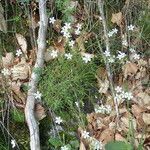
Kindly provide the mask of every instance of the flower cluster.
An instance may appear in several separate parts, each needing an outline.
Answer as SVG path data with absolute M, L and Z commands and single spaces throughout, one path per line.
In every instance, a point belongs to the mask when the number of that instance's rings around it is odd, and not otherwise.
M 71 37 L 70 31 L 69 31 L 71 28 L 71 23 L 65 23 L 65 24 L 62 28 L 61 32 L 66 39 L 67 39 Z
M 135 49 L 131 48 L 129 50 L 131 53 L 131 59 L 138 60 L 140 59 L 140 55 L 136 53 Z
M 92 138 L 92 140 L 91 145 L 94 150 L 102 150 L 104 146 L 101 141 L 96 140 L 98 139 Z
M 110 105 L 104 105 L 106 106 L 102 105 L 95 108 L 95 113 L 109 114 L 111 113 L 112 109 Z
M 9 69 L 5 68 L 0 72 L 5 76 L 7 76 L 11 75 L 11 73 Z
M 82 25 L 78 23 L 76 26 L 77 29 L 75 30 L 75 34 L 78 35 L 80 34 L 82 27 Z
M 120 103 L 123 102 L 125 99 L 130 100 L 132 100 L 133 96 L 131 92 L 125 92 L 122 88 L 122 87 L 117 86 L 115 89 L 116 93 L 115 98 L 119 104 Z
M 119 30 L 115 28 L 113 29 L 110 31 L 109 30 L 108 37 L 112 37 L 115 33 L 116 35 L 118 31 Z
M 70 43 L 68 44 L 72 49 L 73 47 L 75 43 L 76 42 L 72 40 L 68 42 Z
M 113 63 L 115 60 L 115 56 L 110 54 L 110 51 L 106 50 L 104 53 L 105 57 L 106 56 L 109 63 Z

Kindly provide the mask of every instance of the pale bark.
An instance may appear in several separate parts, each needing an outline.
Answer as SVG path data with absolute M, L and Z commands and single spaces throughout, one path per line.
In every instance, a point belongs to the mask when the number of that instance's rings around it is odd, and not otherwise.
M 108 31 L 105 17 L 104 12 L 103 4 L 104 6 L 103 0 L 98 0 L 98 5 L 100 13 L 102 20 L 103 29 L 104 35 L 104 39 L 106 48 L 107 49 L 105 50 L 110 52 L 110 44 L 108 35 Z M 111 92 L 114 100 L 115 107 L 117 118 L 118 121 L 119 119 L 119 114 L 118 103 L 116 99 L 115 100 L 115 95 L 113 83 L 113 75 L 111 69 L 111 68 L 108 61 L 107 62 L 105 55 L 104 57 L 105 63 L 108 76 L 109 79 Z
M 37 90 L 38 76 L 38 75 L 33 72 L 32 73 L 31 78 L 29 84 L 29 88 L 27 98 L 25 110 L 25 115 L 27 123 L 30 133 L 30 149 L 33 150 L 40 150 L 40 143 L 39 132 L 39 128 L 38 123 L 35 117 L 34 111 L 35 105 L 35 101 L 34 92 L 35 94 Z M 46 48 L 46 40 L 47 22 L 46 5 L 46 0 L 39 0 L 39 7 L 40 21 L 40 25 L 38 35 L 38 42 L 37 40 L 38 46 L 37 57 L 36 62 L 34 68 L 42 68 L 44 63 L 44 52 Z

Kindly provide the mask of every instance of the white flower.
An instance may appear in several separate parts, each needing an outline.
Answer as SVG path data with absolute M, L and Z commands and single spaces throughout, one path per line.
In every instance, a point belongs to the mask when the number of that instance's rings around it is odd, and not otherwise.
M 79 102 L 75 102 L 75 104 L 78 108 L 79 106 Z
M 70 149 L 66 146 L 64 146 L 60 148 L 62 149 L 60 150 L 68 150 Z
M 34 93 L 35 99 L 41 99 L 42 95 L 38 90 L 37 93 Z
M 100 16 L 99 15 L 99 20 L 102 21 L 102 17 Z
M 133 56 L 133 59 L 138 60 L 136 59 L 140 59 L 140 55 L 135 53 Z
M 117 93 L 121 93 L 122 91 L 122 87 L 117 86 L 115 89 L 115 90 Z
M 108 34 L 108 38 L 109 37 L 113 36 L 113 32 L 111 30 Z
M 128 44 L 127 40 L 122 40 L 122 45 L 124 46 L 128 46 Z
M 15 148 L 16 144 L 15 140 L 11 140 L 12 149 L 13 148 Z
M 112 28 L 112 32 L 116 34 L 117 34 L 118 30 L 119 29 L 114 28 L 113 30 Z
M 73 48 L 73 47 L 75 43 L 76 42 L 72 40 L 70 41 L 69 42 L 69 46 Z
M 64 32 L 63 35 L 66 39 L 70 38 L 71 36 L 69 32 Z
M 115 28 L 113 29 L 110 31 L 109 30 L 108 37 L 110 37 L 114 35 L 112 34 L 117 34 L 118 30 L 118 29 Z
M 129 51 L 133 53 L 135 52 L 135 49 L 134 48 L 130 48 Z
M 67 30 L 70 29 L 71 29 L 71 23 L 65 23 L 65 26 L 64 26 Z
M 128 26 L 128 30 L 131 31 L 133 31 L 135 27 L 135 26 L 131 24 L 131 25 Z
M 16 54 L 18 57 L 23 54 L 22 53 L 22 52 L 19 48 L 16 52 Z
M 112 57 L 108 58 L 108 60 L 109 63 L 114 63 L 115 61 L 116 60 Z
M 12 74 L 11 73 L 9 69 L 5 68 L 0 72 L 5 76 Z
M 51 54 L 52 58 L 54 58 L 58 57 L 58 51 L 56 50 L 52 50 Z
M 109 105 L 105 105 L 105 110 L 108 115 L 112 110 L 111 106 Z
M 78 29 L 76 31 L 75 29 L 75 34 L 78 35 L 79 35 L 81 31 Z
M 117 57 L 120 61 L 122 59 L 127 56 L 126 55 L 126 54 L 122 52 L 119 51 L 119 53 Z
M 90 136 L 89 137 L 89 132 L 85 131 L 82 132 L 82 137 L 85 139 L 89 138 Z
M 93 150 L 102 150 L 103 149 L 103 145 L 102 142 L 97 140 L 93 138 L 91 143 L 92 147 L 93 148 L 95 149 Z
M 125 95 L 125 99 L 126 97 L 129 101 L 130 100 L 134 97 L 133 96 L 131 92 L 126 92 Z
M 78 23 L 76 27 L 77 27 L 78 31 L 79 30 L 82 28 L 82 24 L 80 24 Z
M 52 18 L 49 18 L 49 23 L 55 24 L 53 23 L 56 21 L 54 17 L 50 17 Z
M 70 59 L 71 60 L 73 55 L 69 53 L 65 53 L 64 55 L 68 61 Z
M 82 58 L 85 63 L 86 63 L 90 62 L 93 57 L 91 54 L 89 54 L 85 53 Z
M 107 49 L 104 53 L 104 54 L 106 57 L 110 57 L 110 53 Z
M 65 34 L 64 33 L 68 32 L 68 29 L 64 26 L 63 28 L 62 26 L 61 33 Z
M 64 121 L 60 118 L 62 117 L 56 117 L 55 119 L 55 123 L 59 124 L 63 122 Z

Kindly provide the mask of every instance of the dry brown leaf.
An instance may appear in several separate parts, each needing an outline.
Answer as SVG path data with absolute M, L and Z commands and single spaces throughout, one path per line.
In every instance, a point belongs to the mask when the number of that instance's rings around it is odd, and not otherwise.
M 87 40 L 91 37 L 92 33 L 85 33 L 81 34 L 77 39 L 76 37 L 76 41 L 79 51 L 84 52 L 86 51 L 84 44 L 86 40 Z
M 1 31 L 5 33 L 7 32 L 7 26 L 6 21 L 4 17 L 4 10 L 1 3 L 0 4 L 0 31 Z
M 143 116 L 143 120 L 146 125 L 150 125 L 150 113 L 143 113 L 142 118 Z
M 144 109 L 139 106 L 135 104 L 133 105 L 132 106 L 132 112 L 135 117 L 140 116 L 143 111 L 144 113 Z
M 114 140 L 114 133 L 112 129 L 111 131 L 108 127 L 108 129 L 105 129 L 101 134 L 99 140 L 103 142 L 105 144 L 113 140 Z
M 19 80 L 17 79 L 24 80 L 29 78 L 27 77 L 29 77 L 31 73 L 31 69 L 28 63 L 27 64 L 23 57 L 22 56 L 21 61 L 21 62 L 16 65 L 14 65 L 14 67 L 12 69 L 12 80 Z
M 126 141 L 126 140 L 121 134 L 117 133 L 115 135 L 115 140 L 118 141 Z
M 99 93 L 103 93 L 106 94 L 109 87 L 109 82 L 107 77 L 107 73 L 106 69 L 105 69 L 102 67 L 100 67 L 97 71 L 96 75 L 97 73 L 96 77 L 98 82 L 99 92 Z
M 58 38 L 58 39 L 54 41 L 54 48 L 60 52 L 60 53 L 64 53 L 65 51 L 65 39 L 61 36 L 59 37 Z
M 138 93 L 136 97 L 141 99 L 137 101 L 141 106 L 146 105 L 150 105 L 150 97 L 147 93 L 143 92 L 139 92 L 141 93 Z
M 128 129 L 130 128 L 129 125 L 129 117 L 125 116 L 120 118 L 122 119 L 121 120 L 124 126 Z M 133 127 L 136 131 L 137 124 L 135 118 L 132 117 L 132 121 Z
M 54 30 L 58 32 L 62 31 L 61 30 L 62 25 L 61 27 L 62 20 L 57 19 L 54 23 L 53 26 Z
M 27 59 L 28 58 L 27 53 L 27 42 L 25 38 L 23 38 L 25 37 L 20 34 L 16 34 L 16 36 L 18 43 L 26 58 Z
M 114 23 L 115 23 L 119 26 L 121 26 L 123 21 L 123 16 L 121 12 L 117 13 L 113 13 L 112 15 L 111 22 Z
M 123 67 L 124 77 L 127 78 L 127 76 L 135 75 L 137 73 L 138 69 L 137 65 L 135 63 L 127 62 Z
M 47 49 L 47 50 L 44 55 L 44 58 L 45 62 L 48 62 L 54 59 L 51 55 L 51 51 L 55 50 L 55 48 L 51 46 Z
M 6 53 L 5 57 L 2 57 L 2 61 L 3 67 L 7 68 L 8 67 L 12 66 L 14 61 L 14 57 L 12 52 L 8 53 Z
M 22 84 L 19 80 L 16 82 L 13 81 L 11 84 L 11 89 L 13 93 L 13 96 L 16 101 L 21 104 L 25 104 L 26 98 L 26 94 L 22 92 L 21 91 L 20 87 L 21 89 L 21 84 Z
M 41 120 L 46 117 L 46 115 L 45 108 L 39 103 L 37 103 L 35 107 L 35 115 L 38 120 Z

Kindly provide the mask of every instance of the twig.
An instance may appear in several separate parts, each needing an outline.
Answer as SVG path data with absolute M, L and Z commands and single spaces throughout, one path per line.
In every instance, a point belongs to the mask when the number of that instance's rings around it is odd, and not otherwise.
M 113 83 L 113 76 L 109 63 L 104 55 L 102 50 L 101 49 L 104 59 L 105 63 L 108 76 L 108 80 L 109 78 L 111 92 L 114 100 L 115 107 L 117 118 L 118 121 L 119 119 L 119 114 L 118 103 L 116 99 L 115 100 L 115 95 Z M 107 32 L 108 32 L 106 23 L 106 19 L 105 19 L 103 6 L 104 4 L 103 5 L 103 0 L 98 0 L 98 5 L 100 13 L 102 20 L 103 29 L 104 33 L 104 39 L 106 47 L 106 51 L 110 52 L 110 45 L 108 36 Z
M 29 128 L 30 134 L 30 149 L 33 150 L 40 150 L 40 143 L 39 132 L 39 128 L 38 123 L 35 117 L 34 111 L 35 103 L 35 99 L 34 94 L 37 90 L 38 76 L 36 73 L 32 72 L 31 78 L 29 84 L 30 89 L 28 90 L 27 101 L 26 100 L 25 114 L 26 120 Z M 38 49 L 36 62 L 34 68 L 42 68 L 44 64 L 44 53 L 46 46 L 46 40 L 47 22 L 46 5 L 46 0 L 39 0 L 39 4 L 40 22 L 40 26 L 38 34 L 38 40 L 37 45 L 38 43 Z

